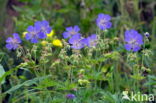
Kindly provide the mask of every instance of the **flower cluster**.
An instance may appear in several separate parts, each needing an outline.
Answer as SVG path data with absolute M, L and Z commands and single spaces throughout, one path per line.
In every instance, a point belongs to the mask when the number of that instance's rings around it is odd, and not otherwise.
M 97 43 L 97 41 L 98 39 L 96 34 L 92 34 L 92 35 L 84 39 L 83 40 L 86 46 L 87 45 L 89 47 L 95 47 Z
M 51 27 L 49 26 L 49 22 L 48 22 L 45 20 L 41 21 L 36 21 L 34 25 L 35 26 L 30 26 L 27 28 L 27 32 L 25 36 L 26 40 L 30 40 L 32 44 L 33 43 L 38 43 L 38 39 L 45 39 L 47 37 L 47 33 L 48 35 L 51 31 Z
M 96 34 L 92 34 L 92 35 L 86 38 L 82 37 L 80 33 L 79 34 L 80 28 L 77 26 L 73 26 L 75 27 L 67 27 L 65 32 L 62 34 L 65 39 L 68 38 L 69 38 L 68 42 L 69 42 L 70 45 L 71 43 L 71 48 L 76 49 L 81 49 L 85 47 L 85 46 L 92 47 L 96 46 L 97 42 L 97 38 Z
M 67 27 L 65 32 L 62 34 L 65 39 L 68 38 L 70 38 L 68 42 L 69 42 L 70 45 L 71 43 L 71 48 L 76 49 L 81 49 L 85 47 L 86 46 L 91 47 L 95 47 L 97 43 L 97 41 L 98 39 L 96 34 L 92 34 L 92 35 L 86 38 L 83 38 L 79 32 L 80 30 L 80 29 L 77 25 L 73 27 Z M 110 15 L 100 13 L 98 16 L 97 20 L 96 18 L 96 23 L 98 27 L 102 30 L 105 30 L 111 28 L 112 24 L 110 21 L 111 20 L 111 16 L 108 16 Z
M 112 24 L 110 21 L 111 20 L 111 16 L 107 14 L 103 14 L 101 12 L 98 16 L 97 20 L 96 18 L 96 23 L 98 27 L 102 30 L 105 30 L 111 28 Z
M 85 46 L 90 47 L 95 47 L 97 44 L 98 39 L 96 34 L 93 34 L 89 36 L 86 38 L 82 37 L 81 33 L 79 33 L 80 29 L 79 26 L 75 25 L 76 26 L 67 27 L 65 32 L 62 34 L 64 38 L 64 39 L 68 39 L 68 43 L 72 46 L 70 47 L 74 49 L 79 49 L 77 50 L 84 48 Z M 27 32 L 24 33 L 24 35 L 25 39 L 30 41 L 32 43 L 38 43 L 38 40 L 41 39 L 45 39 L 46 37 L 50 37 L 55 34 L 54 33 L 54 32 L 50 26 L 48 21 L 44 20 L 42 21 L 36 21 L 34 25 L 35 26 L 30 26 L 27 28 Z M 142 35 L 137 32 L 138 31 L 131 29 L 133 30 L 127 30 L 125 33 L 125 40 L 126 44 L 125 45 L 125 49 L 129 51 L 133 51 L 135 52 L 140 50 L 141 49 L 141 45 L 143 45 L 143 39 Z M 110 20 L 111 20 L 111 16 L 109 15 L 100 13 L 97 18 L 96 21 L 96 23 L 99 28 L 99 29 L 104 30 L 108 29 L 112 27 L 112 24 Z M 6 40 L 6 48 L 10 50 L 14 50 L 20 46 L 18 45 L 22 42 L 20 38 L 16 32 L 15 34 L 14 32 L 13 37 L 14 38 L 10 37 Z M 62 47 L 62 43 L 58 38 L 51 43 L 55 46 L 57 46 Z M 148 37 L 149 37 L 149 33 L 145 33 L 145 36 Z M 46 42 L 42 42 L 43 45 L 46 45 Z
M 20 46 L 18 45 L 22 42 L 18 34 L 16 33 L 11 34 L 13 35 L 13 37 L 9 37 L 6 41 L 7 45 L 6 43 L 6 48 L 10 50 L 14 50 Z
M 40 39 L 45 39 L 48 35 L 48 37 L 53 35 L 54 33 L 54 32 L 50 26 L 48 21 L 44 20 L 42 21 L 36 21 L 34 25 L 35 26 L 30 26 L 27 28 L 27 32 L 24 32 L 23 34 L 23 38 L 24 36 L 26 40 L 30 40 L 31 43 L 38 43 L 39 38 Z M 14 32 L 13 37 L 9 37 L 6 41 L 7 45 L 6 43 L 6 48 L 9 50 L 14 50 L 18 48 L 20 43 L 22 42 L 18 34 L 16 32 L 15 34 Z M 59 43 L 59 47 L 61 45 L 60 41 Z
M 140 50 L 141 48 L 142 43 L 143 45 L 143 38 L 141 34 L 139 34 L 136 30 L 130 29 L 132 30 L 127 30 L 125 33 L 125 40 L 126 44 L 125 45 L 125 49 L 129 51 L 134 51 L 135 52 Z
M 69 40 L 69 44 L 70 43 L 72 48 L 75 49 L 80 49 L 84 47 L 83 41 L 83 37 L 82 39 L 81 34 L 75 34 L 77 35 L 73 35 Z
M 81 31 L 80 30 L 80 29 L 77 25 L 73 27 L 67 27 L 65 33 L 64 31 L 63 36 L 65 39 L 77 34 L 81 34 L 77 32 Z
M 67 94 L 66 97 L 68 99 L 73 99 L 77 97 L 73 94 Z

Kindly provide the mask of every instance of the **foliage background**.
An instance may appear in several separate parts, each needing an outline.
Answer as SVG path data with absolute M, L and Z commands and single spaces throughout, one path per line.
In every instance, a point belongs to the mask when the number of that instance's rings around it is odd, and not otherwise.
M 137 29 L 140 33 L 149 32 L 151 36 L 150 37 L 151 43 L 145 46 L 154 51 L 154 55 L 151 59 L 150 64 L 148 64 L 152 71 L 151 74 L 156 75 L 156 51 L 155 53 L 156 47 L 156 1 L 154 0 L 0 0 L 0 28 L 0 53 L 1 57 L 4 57 L 0 61 L 6 71 L 20 64 L 22 62 L 16 57 L 16 53 L 14 52 L 7 51 L 5 47 L 4 48 L 6 38 L 16 31 L 22 36 L 22 34 L 26 29 L 29 25 L 33 25 L 36 20 L 43 20 L 45 19 L 49 21 L 55 31 L 58 38 L 62 39 L 62 33 L 65 29 L 65 27 L 76 25 L 79 25 L 81 29 L 81 33 L 86 36 L 91 33 L 96 32 L 95 20 L 98 14 L 101 13 L 110 14 L 113 18 L 112 23 L 113 21 L 113 27 L 110 31 L 110 36 L 118 36 L 123 44 L 123 36 L 125 30 L 132 28 Z M 7 80 L 8 85 L 6 85 L 4 90 L 8 90 L 13 85 Z M 19 77 L 21 73 L 19 70 L 17 74 Z M 24 42 L 24 46 L 28 42 Z M 29 75 L 27 79 L 32 77 Z

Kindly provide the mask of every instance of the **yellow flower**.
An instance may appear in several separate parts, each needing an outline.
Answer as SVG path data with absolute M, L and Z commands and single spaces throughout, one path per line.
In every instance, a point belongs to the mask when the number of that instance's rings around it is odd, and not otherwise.
M 54 30 L 50 30 L 52 31 L 48 34 L 47 35 L 48 38 L 50 38 L 55 34 Z
M 61 41 L 62 40 L 56 39 L 52 41 L 52 44 L 55 46 L 62 47 L 63 45 Z
M 45 46 L 49 43 L 46 41 L 42 41 L 41 44 L 43 46 Z
M 29 32 L 27 32 L 23 32 L 22 36 L 23 38 L 27 35 L 25 34 Z

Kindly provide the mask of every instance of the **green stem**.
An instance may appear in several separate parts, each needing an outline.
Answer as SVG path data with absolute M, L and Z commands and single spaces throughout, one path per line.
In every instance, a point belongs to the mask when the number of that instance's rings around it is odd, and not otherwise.
M 73 73 L 73 69 L 71 67 L 70 78 L 72 84 L 72 79 Z
M 1 96 L 2 92 L 2 87 L 0 83 L 0 103 L 2 103 L 2 94 Z
M 142 54 L 142 66 L 144 66 L 144 54 Z M 144 39 L 143 50 L 145 50 L 145 45 L 146 41 L 144 37 Z

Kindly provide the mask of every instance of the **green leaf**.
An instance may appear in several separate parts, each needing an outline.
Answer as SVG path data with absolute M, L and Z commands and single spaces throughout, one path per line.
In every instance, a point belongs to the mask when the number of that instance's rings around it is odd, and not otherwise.
M 4 72 L 4 74 L 0 76 L 0 84 L 4 79 L 5 77 L 11 74 L 15 71 L 18 70 L 18 69 L 20 65 L 16 67 L 9 70 L 10 71 Z
M 5 71 L 2 65 L 0 63 L 0 79 L 5 73 Z M 0 82 L 0 85 L 2 82 L 2 85 L 5 81 L 4 78 L 5 79 L 4 77 L 3 80 Z
M 136 80 L 141 80 L 145 79 L 145 77 L 140 75 L 141 74 L 134 74 L 136 75 L 132 75 L 131 77 Z
M 34 88 L 41 89 L 49 87 L 52 87 L 57 85 L 57 82 L 52 80 L 48 78 L 46 80 L 45 78 L 43 82 L 42 80 L 39 85 L 36 87 Z
M 20 88 L 24 86 L 30 86 L 34 84 L 37 84 L 38 81 L 41 81 L 45 79 L 46 78 L 50 77 L 52 75 L 48 75 L 48 76 L 37 77 L 33 79 L 25 81 L 25 82 L 20 84 L 13 87 L 4 93 L 9 93 L 9 94 L 14 91 L 15 91 Z
M 14 6 L 13 7 L 16 11 L 20 12 L 24 9 L 17 6 L 12 5 Z
M 143 85 L 148 86 L 152 86 L 156 85 L 156 76 L 152 75 L 150 75 L 148 76 L 149 80 Z

